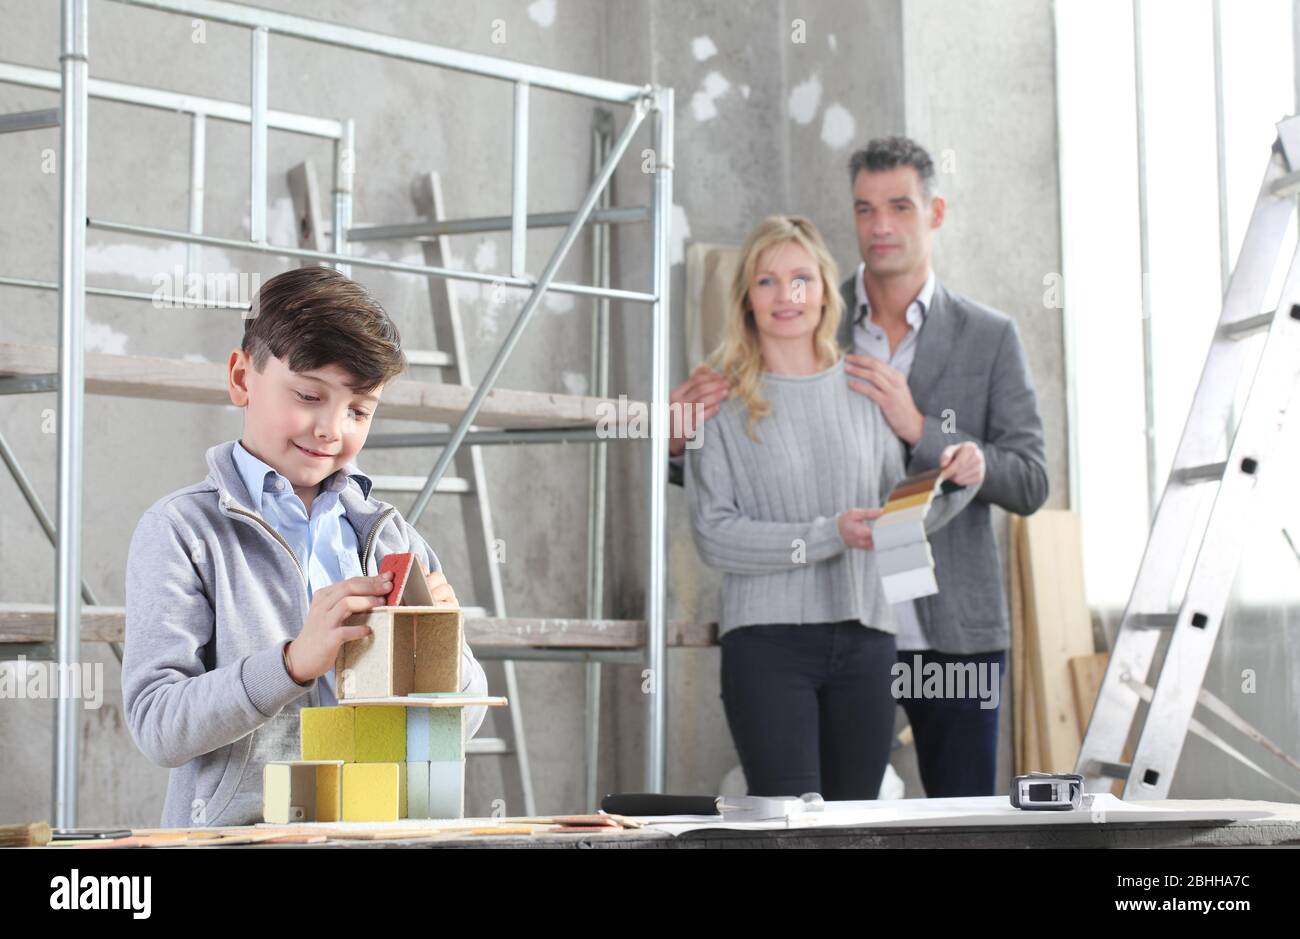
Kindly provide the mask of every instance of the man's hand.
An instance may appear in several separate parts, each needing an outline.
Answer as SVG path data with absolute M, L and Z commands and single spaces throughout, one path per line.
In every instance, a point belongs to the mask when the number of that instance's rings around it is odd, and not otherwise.
M 354 613 L 362 613 L 383 605 L 392 587 L 392 572 L 386 572 L 380 575 L 353 577 L 330 585 L 314 592 L 306 621 L 299 634 L 288 646 L 289 675 L 298 683 L 305 683 L 327 673 L 334 667 L 338 651 L 343 643 L 371 635 L 371 629 L 365 625 L 343 626 L 344 621 Z
M 985 473 L 985 459 L 981 448 L 972 442 L 967 441 L 962 443 L 948 446 L 940 454 L 939 465 L 943 477 L 964 486 L 983 484 Z
M 895 368 L 870 356 L 847 354 L 845 358 L 850 387 L 874 401 L 880 406 L 887 423 L 896 435 L 910 446 L 916 446 L 920 440 L 924 429 L 924 417 L 915 404 L 905 376 Z M 864 380 L 855 381 L 853 377 Z
M 698 421 L 691 419 L 673 422 L 670 428 L 669 451 L 671 456 L 681 456 L 686 448 L 687 441 L 694 438 L 703 423 L 717 413 L 721 402 L 728 394 L 727 383 L 723 377 L 705 364 L 700 364 L 685 381 L 670 392 L 670 414 L 690 410 L 698 415 Z
M 837 516 L 837 525 L 841 539 L 847 547 L 871 550 L 874 546 L 872 530 L 868 522 L 879 518 L 883 513 L 883 508 L 849 509 Z
M 453 589 L 442 571 L 433 571 L 428 574 L 426 579 L 433 601 L 433 605 L 440 607 L 458 608 L 459 604 Z

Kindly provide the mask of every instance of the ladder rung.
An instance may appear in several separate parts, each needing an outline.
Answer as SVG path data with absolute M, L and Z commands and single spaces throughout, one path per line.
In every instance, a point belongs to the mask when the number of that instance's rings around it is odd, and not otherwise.
M 473 738 L 466 743 L 466 755 L 504 755 L 512 752 L 504 740 L 499 738 Z
M 1125 618 L 1124 623 L 1134 628 L 1149 629 L 1162 629 L 1169 630 L 1175 627 L 1178 617 L 1178 613 L 1135 613 Z
M 1244 318 L 1224 324 L 1221 328 L 1220 333 L 1225 338 L 1237 340 L 1248 337 L 1268 328 L 1272 322 L 1276 311 Z
M 376 475 L 371 477 L 374 489 L 391 492 L 421 492 L 428 476 L 418 476 Z M 466 494 L 473 491 L 468 480 L 457 477 L 443 477 L 439 482 L 435 491 L 442 494 Z
M 1099 777 L 1126 780 L 1131 773 L 1131 764 L 1116 763 L 1101 761 L 1094 761 L 1088 764 L 1088 771 L 1085 775 L 1092 777 Z
M 1300 171 L 1289 173 L 1282 177 L 1274 181 L 1271 187 L 1271 191 L 1274 196 L 1281 198 L 1288 197 L 1300 192 Z
M 443 220 L 431 220 L 385 225 L 371 225 L 348 228 L 348 241 L 403 240 L 432 238 L 443 235 L 471 234 L 511 230 L 513 218 L 508 216 L 500 216 Z M 589 214 L 588 224 L 617 224 L 648 221 L 651 216 L 649 206 L 620 206 L 594 209 Z M 575 214 L 571 212 L 532 213 L 526 216 L 527 228 L 561 228 L 569 225 Z
M 1175 470 L 1171 473 L 1171 481 L 1185 484 L 1215 481 L 1221 481 L 1227 466 L 1226 462 L 1221 462 L 1206 464 L 1200 466 L 1188 467 Z
M 447 367 L 454 365 L 454 359 L 449 353 L 437 350 L 404 350 L 405 357 L 409 365 Z
M 59 108 L 10 113 L 0 115 L 0 133 L 19 132 L 60 126 L 61 121 Z

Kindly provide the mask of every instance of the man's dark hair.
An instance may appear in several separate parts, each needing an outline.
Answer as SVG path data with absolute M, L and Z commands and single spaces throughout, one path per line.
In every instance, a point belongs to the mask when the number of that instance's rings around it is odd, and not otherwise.
M 927 151 L 915 141 L 902 135 L 872 139 L 865 147 L 854 152 L 849 161 L 850 182 L 852 186 L 860 171 L 877 172 L 890 170 L 902 166 L 912 167 L 918 173 L 922 194 L 927 200 L 933 197 L 935 190 L 935 173 L 933 161 Z
M 307 267 L 284 272 L 263 283 L 253 305 L 252 318 L 246 320 L 242 348 L 260 373 L 271 355 L 284 361 L 293 372 L 307 372 L 329 365 L 338 365 L 353 376 L 348 385 L 353 391 L 370 392 L 401 374 L 406 366 L 398 329 L 384 309 L 365 288 L 333 268 Z

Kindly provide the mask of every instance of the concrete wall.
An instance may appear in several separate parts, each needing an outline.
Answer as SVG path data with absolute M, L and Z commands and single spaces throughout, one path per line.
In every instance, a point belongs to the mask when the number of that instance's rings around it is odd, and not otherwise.
M 1045 0 L 1017 0 L 988 11 L 938 0 L 829 0 L 809 7 L 785 0 L 703 6 L 678 0 L 581 0 L 374 4 L 262 0 L 265 6 L 483 53 L 631 82 L 654 81 L 677 89 L 672 288 L 673 381 L 689 371 L 682 346 L 685 245 L 696 240 L 738 243 L 769 212 L 798 211 L 818 222 L 845 272 L 857 264 L 845 166 L 850 150 L 874 135 L 908 132 L 935 153 L 950 210 L 935 265 L 945 284 L 1015 316 L 1027 350 L 1046 424 L 1054 507 L 1068 492 L 1061 314 L 1042 305 L 1043 277 L 1060 269 L 1051 13 Z M 273 38 L 270 91 L 273 108 L 357 120 L 357 222 L 412 219 L 409 185 L 418 172 L 441 170 L 451 217 L 505 213 L 509 205 L 509 86 Z M 121 604 L 126 543 L 141 512 L 159 496 L 202 477 L 204 449 L 241 432 L 237 409 L 87 398 L 85 575 L 100 604 Z M 585 610 L 586 448 L 488 448 L 486 456 L 511 615 L 583 616 Z M 208 24 L 201 43 L 187 20 L 96 2 L 91 9 L 91 75 L 243 101 L 249 93 L 244 31 Z M 91 107 L 91 216 L 182 228 L 186 220 L 187 122 L 179 116 L 99 102 Z M 82 823 L 143 825 L 156 822 L 167 774 L 140 756 L 123 725 L 117 665 L 106 649 L 88 644 L 85 657 L 104 664 L 104 704 L 83 714 Z M 583 667 L 548 663 L 517 666 L 540 811 L 585 810 L 582 792 Z M 718 696 L 718 652 L 708 649 L 669 652 L 668 786 L 674 791 L 711 792 L 737 763 Z M 57 274 L 57 176 L 41 170 L 58 132 L 0 136 L 0 198 L 10 223 L 0 227 L 0 273 L 53 279 Z M 223 361 L 240 334 L 234 314 L 160 310 L 139 302 L 90 300 L 87 349 Z M 537 90 L 532 103 L 531 212 L 575 207 L 590 174 L 591 103 Z M 639 618 L 644 609 L 646 443 L 611 446 L 606 614 Z M 590 303 L 549 298 L 501 377 L 501 386 L 582 393 L 588 389 Z M 49 807 L 52 715 L 50 703 L 6 701 L 0 712 L 0 748 L 10 771 L 0 776 L 0 816 L 40 817 Z M 599 790 L 640 788 L 643 701 L 639 669 L 605 668 Z M 0 598 L 47 603 L 53 592 L 53 554 L 14 486 L 0 485 Z M 248 216 L 246 129 L 214 122 L 209 126 L 207 231 L 242 238 Z M 669 492 L 670 617 L 710 620 L 717 615 L 717 578 L 695 554 L 682 491 Z M 88 259 L 91 283 L 147 290 L 185 258 L 183 248 L 92 232 Z M 55 438 L 46 425 L 52 394 L 6 400 L 0 424 L 51 511 L 55 502 Z M 0 0 L 0 60 L 57 70 L 58 21 L 52 6 Z M 461 301 L 472 367 L 481 375 L 524 297 L 508 290 L 503 301 L 477 285 L 453 285 Z M 613 304 L 613 389 L 644 398 L 647 387 L 648 308 Z M 271 239 L 294 240 L 285 170 L 305 158 L 329 167 L 329 147 L 300 136 L 272 134 L 269 182 Z M 356 269 L 395 315 L 411 347 L 433 346 L 427 281 Z M 5 341 L 53 343 L 58 335 L 55 295 L 2 286 Z M 514 766 L 487 756 L 471 759 L 469 812 L 522 811 L 507 777 Z M 436 499 L 421 524 L 456 584 L 469 578 L 456 506 Z M 615 285 L 647 288 L 647 233 L 628 226 L 614 232 Z M 508 266 L 508 237 L 457 238 L 453 264 L 493 273 Z M 650 188 L 639 157 L 651 141 L 647 125 L 614 180 L 619 204 L 647 204 Z M 420 473 L 431 465 L 433 453 L 367 451 L 361 465 L 372 473 Z M 204 249 L 204 268 L 270 275 L 283 268 L 278 259 Z M 58 96 L 0 84 L 0 111 L 54 106 Z M 587 245 L 581 240 L 560 277 L 590 280 Z M 540 269 L 559 233 L 530 236 L 529 267 Z M 894 759 L 911 795 L 920 794 L 910 750 Z M 418 260 L 414 245 L 366 248 L 374 256 Z M 378 432 L 417 429 L 415 424 L 379 421 Z

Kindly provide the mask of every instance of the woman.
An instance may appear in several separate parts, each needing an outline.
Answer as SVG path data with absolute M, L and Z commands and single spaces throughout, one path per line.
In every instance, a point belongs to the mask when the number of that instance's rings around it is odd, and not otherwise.
M 905 475 L 903 447 L 873 401 L 849 388 L 836 335 L 842 311 L 836 266 L 816 228 L 797 216 L 772 216 L 748 237 L 732 289 L 724 342 L 709 360 L 728 382 L 728 397 L 701 432 L 701 445 L 687 453 L 686 482 L 696 544 L 706 563 L 724 572 L 722 592 L 722 694 L 726 715 L 752 795 L 798 795 L 812 791 L 834 800 L 875 799 L 878 794 L 893 736 L 895 702 L 890 692 L 896 628 L 876 570 L 869 522 L 878 517 L 890 490 Z M 948 476 L 978 468 L 974 478 L 983 479 L 983 456 L 973 443 L 945 448 L 939 464 Z M 937 498 L 926 520 L 930 531 L 949 521 L 974 495 L 979 483 Z

